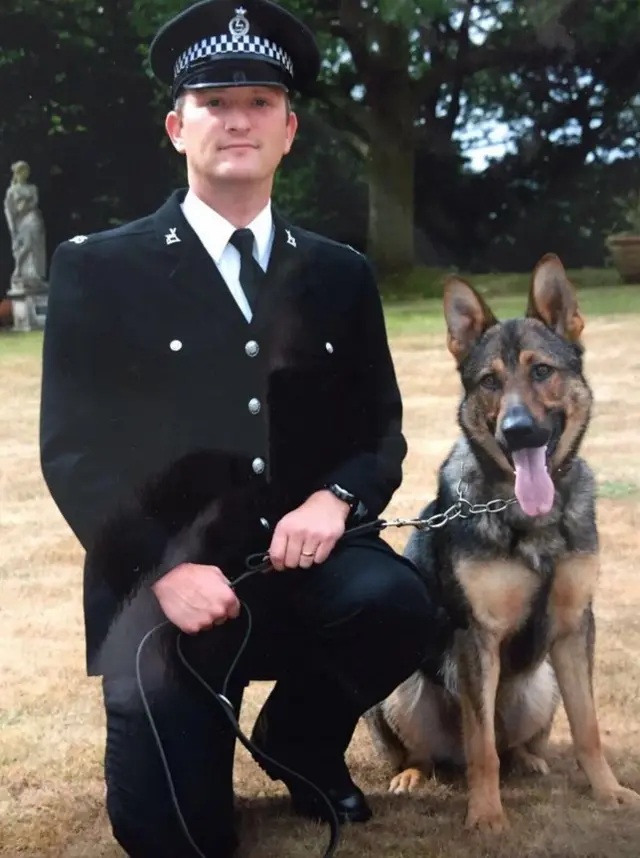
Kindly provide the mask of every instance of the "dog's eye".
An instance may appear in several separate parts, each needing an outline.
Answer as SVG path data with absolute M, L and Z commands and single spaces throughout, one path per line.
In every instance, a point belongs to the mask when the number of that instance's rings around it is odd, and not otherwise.
M 500 379 L 496 373 L 489 373 L 480 378 L 480 385 L 486 389 L 494 391 L 500 389 Z
M 544 364 L 535 364 L 531 369 L 531 376 L 534 381 L 540 382 L 545 380 L 549 378 L 554 372 L 554 368 L 548 365 Z

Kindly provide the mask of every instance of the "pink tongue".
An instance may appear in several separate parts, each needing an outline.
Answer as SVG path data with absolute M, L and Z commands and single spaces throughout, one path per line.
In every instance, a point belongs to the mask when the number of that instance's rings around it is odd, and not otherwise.
M 537 448 L 523 449 L 512 454 L 516 474 L 515 485 L 515 492 L 517 500 L 525 513 L 530 516 L 547 514 L 553 506 L 555 490 L 546 466 L 546 448 L 542 446 Z

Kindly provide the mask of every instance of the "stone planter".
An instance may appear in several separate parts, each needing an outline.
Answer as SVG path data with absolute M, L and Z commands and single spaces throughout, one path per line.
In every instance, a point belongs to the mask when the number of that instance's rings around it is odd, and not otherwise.
M 615 267 L 624 283 L 640 283 L 640 234 L 618 234 L 607 237 L 606 245 L 610 253 Z

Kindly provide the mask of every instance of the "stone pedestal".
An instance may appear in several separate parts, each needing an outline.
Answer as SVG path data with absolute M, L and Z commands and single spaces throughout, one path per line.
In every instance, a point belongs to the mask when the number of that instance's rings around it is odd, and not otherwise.
M 48 292 L 48 286 L 44 280 L 13 277 L 11 283 L 11 288 L 6 296 L 12 302 L 13 330 L 19 332 L 26 332 L 43 329 L 46 319 Z

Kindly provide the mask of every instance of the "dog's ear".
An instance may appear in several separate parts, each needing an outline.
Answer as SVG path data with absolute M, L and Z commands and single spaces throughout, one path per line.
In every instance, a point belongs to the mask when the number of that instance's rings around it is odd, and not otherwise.
M 497 320 L 488 306 L 483 299 L 470 284 L 456 276 L 450 276 L 444 284 L 444 313 L 448 331 L 447 342 L 449 350 L 459 364 L 465 358 L 474 344 L 488 328 L 497 324 Z
M 584 328 L 584 320 L 580 312 L 574 287 L 569 280 L 561 260 L 557 255 L 549 253 L 540 259 L 533 272 L 526 316 L 538 319 L 562 336 L 573 343 L 578 341 Z

